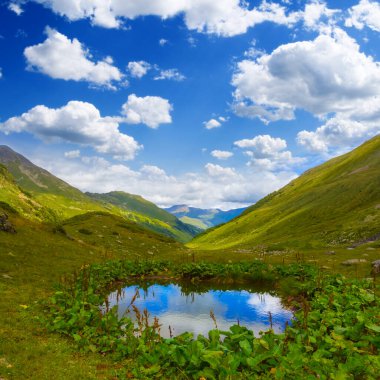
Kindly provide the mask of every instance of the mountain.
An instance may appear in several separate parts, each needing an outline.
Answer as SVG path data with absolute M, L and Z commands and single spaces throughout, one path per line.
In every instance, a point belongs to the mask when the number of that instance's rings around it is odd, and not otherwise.
M 26 192 L 17 185 L 11 173 L 7 169 L 6 167 L 0 164 L 0 208 L 14 214 L 21 214 L 32 220 L 39 221 L 54 221 L 56 217 L 54 213 L 32 198 L 31 195 Z
M 75 188 L 43 169 L 37 166 L 20 154 L 8 147 L 3 145 L 0 148 L 0 164 L 4 165 L 12 175 L 18 186 L 29 193 L 37 202 L 54 211 L 58 219 L 64 219 L 82 213 L 92 211 L 102 211 L 104 208 L 89 198 L 79 190 Z
M 180 241 L 189 241 L 194 236 L 200 233 L 200 229 L 190 224 L 186 224 L 170 213 L 160 208 L 156 205 L 140 196 L 120 191 L 114 191 L 106 194 L 86 193 L 87 196 L 101 203 L 106 207 L 110 204 L 115 206 L 131 214 L 130 219 L 135 220 L 137 214 L 146 218 L 142 219 L 139 224 L 158 232 L 174 238 Z M 152 225 L 151 220 L 158 220 L 163 223 Z
M 225 211 L 218 209 L 202 209 L 198 208 L 190 207 L 186 205 L 176 205 L 169 208 L 164 209 L 178 218 L 184 223 L 191 224 L 203 230 L 212 227 L 225 223 L 238 216 L 245 210 L 245 208 L 233 209 L 234 210 Z
M 42 221 L 54 221 L 59 222 L 75 216 L 92 212 L 105 212 L 117 215 L 134 222 L 143 227 L 155 232 L 163 234 L 182 242 L 191 240 L 200 231 L 192 226 L 185 224 L 170 214 L 140 197 L 127 195 L 117 192 L 104 195 L 87 195 L 34 164 L 25 157 L 3 144 L 0 148 L 0 163 L 3 169 L 2 180 L 4 184 L 0 189 L 0 200 L 10 205 L 27 218 Z
M 376 136 L 351 152 L 331 160 L 306 172 L 283 188 L 269 195 L 248 209 L 239 217 L 228 223 L 205 232 L 197 237 L 190 243 L 188 247 L 203 249 L 236 248 L 264 248 L 268 250 L 280 250 L 286 248 L 311 248 L 358 245 L 367 240 L 378 240 L 380 231 L 380 136 Z

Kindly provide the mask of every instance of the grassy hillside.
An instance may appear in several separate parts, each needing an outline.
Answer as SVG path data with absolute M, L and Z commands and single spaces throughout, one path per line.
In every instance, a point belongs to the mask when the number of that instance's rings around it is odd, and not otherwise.
M 99 194 L 91 194 L 91 197 L 85 194 L 43 169 L 35 165 L 24 157 L 6 146 L 0 146 L 0 164 L 4 165 L 2 170 L 7 169 L 7 186 L 0 186 L 0 200 L 9 204 L 24 216 L 32 220 L 47 221 L 61 221 L 72 217 L 90 212 L 106 212 L 121 216 L 155 232 L 163 234 L 182 242 L 190 241 L 200 230 L 180 222 L 177 218 L 139 196 L 135 196 L 120 192 L 116 192 L 103 195 Z M 3 183 L 6 179 L 6 175 L 2 174 Z M 11 177 L 12 185 L 8 183 Z
M 0 232 L 0 379 L 55 379 L 59 380 L 74 379 L 113 379 L 115 371 L 123 365 L 130 367 L 134 363 L 115 361 L 113 357 L 78 351 L 77 346 L 63 336 L 50 333 L 44 328 L 43 313 L 39 302 L 51 294 L 54 289 L 54 285 L 64 277 L 69 277 L 87 264 L 115 259 L 125 259 L 144 262 L 148 259 L 165 259 L 179 263 L 204 261 L 229 263 L 244 260 L 250 261 L 263 260 L 268 263 L 290 263 L 299 262 L 299 257 L 294 254 L 261 256 L 243 252 L 237 256 L 230 251 L 192 251 L 166 237 L 150 232 L 120 217 L 102 212 L 97 212 L 76 216 L 66 221 L 58 228 L 23 218 L 8 205 L 3 202 L 0 206 L 0 215 L 5 212 L 17 233 Z M 341 271 L 353 277 L 361 276 L 368 277 L 370 270 L 370 262 L 377 258 L 377 250 L 367 251 L 365 246 L 358 248 L 357 254 L 367 258 L 368 262 L 356 267 L 341 267 L 338 262 L 351 256 L 352 252 L 345 250 L 333 256 L 324 257 L 318 265 L 322 267 L 327 263 L 333 271 Z
M 12 175 L 18 186 L 29 193 L 35 201 L 54 211 L 58 219 L 64 219 L 84 212 L 105 210 L 104 208 L 89 198 L 80 191 L 43 169 L 35 165 L 24 157 L 6 146 L 0 146 L 0 163 L 6 167 Z M 2 197 L 2 193 L 0 193 L 0 201 Z
M 131 194 L 120 191 L 115 191 L 105 194 L 85 193 L 90 197 L 98 202 L 102 203 L 106 207 L 112 205 L 124 211 L 126 215 L 131 214 L 130 218 L 141 225 L 159 233 L 162 233 L 179 241 L 185 242 L 189 240 L 200 232 L 200 229 L 180 221 L 178 218 L 149 201 L 138 195 Z M 155 224 L 151 221 L 157 221 Z
M 54 221 L 56 217 L 54 213 L 49 209 L 45 207 L 37 201 L 29 194 L 20 188 L 15 182 L 12 175 L 10 173 L 5 167 L 0 164 L 0 204 L 8 210 L 10 209 L 27 217 L 32 220 L 39 221 Z
M 204 230 L 227 222 L 240 215 L 245 209 L 245 208 L 236 209 L 225 211 L 218 209 L 202 209 L 198 208 L 190 207 L 186 205 L 176 205 L 166 209 L 169 212 L 174 215 L 182 221 L 189 224 L 196 226 L 196 227 Z
M 11 209 L 9 205 L 2 203 L 0 207 L 0 215 L 6 213 L 17 233 L 0 232 L 0 379 L 101 379 L 110 378 L 115 365 L 112 360 L 93 354 L 80 354 L 67 339 L 47 332 L 37 318 L 42 316 L 36 302 L 47 297 L 53 290 L 55 284 L 87 264 L 112 259 L 145 260 L 156 256 L 172 258 L 188 256 L 187 250 L 180 244 L 170 239 L 146 230 L 117 216 L 100 213 L 95 213 L 79 216 L 69 220 L 60 228 L 54 228 L 48 225 L 25 219 Z
M 262 248 L 272 250 L 287 248 L 315 248 L 335 246 L 348 246 L 357 244 L 367 239 L 379 239 L 380 225 L 380 138 L 379 135 L 348 154 L 335 158 L 305 173 L 280 190 L 269 195 L 245 211 L 241 216 L 229 223 L 206 232 L 193 240 L 189 245 L 191 248 L 214 249 L 237 247 L 248 248 Z

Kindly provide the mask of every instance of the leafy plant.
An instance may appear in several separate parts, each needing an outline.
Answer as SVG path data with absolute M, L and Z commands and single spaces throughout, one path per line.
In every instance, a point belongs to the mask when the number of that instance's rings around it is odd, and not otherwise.
M 340 275 L 325 277 L 318 275 L 313 267 L 299 264 L 284 266 L 277 266 L 260 263 L 214 264 L 199 263 L 178 265 L 162 261 L 115 261 L 85 267 L 71 278 L 65 280 L 46 306 L 47 325 L 52 330 L 72 337 L 80 349 L 112 355 L 116 360 L 133 359 L 133 368 L 128 366 L 120 370 L 117 375 L 137 378 L 218 379 L 276 378 L 313 379 L 376 379 L 380 369 L 379 351 L 380 347 L 380 309 L 374 291 L 374 284 L 367 280 L 349 280 Z M 231 326 L 230 331 L 211 330 L 207 336 L 194 337 L 189 332 L 169 339 L 160 338 L 158 320 L 150 327 L 147 314 L 140 313 L 136 327 L 129 318 L 118 318 L 116 308 L 107 308 L 103 314 L 99 308 L 105 301 L 110 290 L 116 282 L 124 282 L 148 279 L 151 275 L 163 274 L 167 277 L 180 278 L 201 282 L 210 281 L 230 281 L 233 273 L 239 273 L 245 281 L 267 278 L 283 281 L 293 276 L 299 284 L 297 294 L 289 299 L 297 309 L 293 323 L 281 334 L 275 334 L 271 329 L 255 337 L 249 329 L 237 325 Z

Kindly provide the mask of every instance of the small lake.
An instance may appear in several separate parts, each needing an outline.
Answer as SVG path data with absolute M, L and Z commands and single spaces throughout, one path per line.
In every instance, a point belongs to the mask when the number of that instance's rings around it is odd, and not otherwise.
M 117 305 L 119 317 L 125 316 L 135 319 L 135 314 L 130 304 L 137 291 L 139 295 L 133 304 L 142 312 L 145 308 L 149 313 L 151 323 L 156 316 L 161 326 L 161 337 L 170 338 L 169 325 L 173 336 L 179 335 L 184 332 L 192 332 L 196 338 L 197 334 L 207 335 L 208 331 L 215 328 L 215 324 L 210 315 L 210 310 L 214 313 L 218 329 L 228 331 L 230 326 L 238 323 L 254 331 L 255 335 L 270 328 L 270 320 L 269 313 L 271 313 L 273 330 L 277 332 L 283 331 L 287 322 L 291 320 L 293 316 L 292 312 L 284 308 L 279 297 L 267 292 L 254 292 L 246 290 L 210 290 L 201 293 L 193 292 L 183 292 L 180 285 L 172 284 L 168 285 L 152 285 L 144 289 L 138 286 L 131 286 L 124 288 L 122 292 L 113 292 L 108 298 L 110 307 Z

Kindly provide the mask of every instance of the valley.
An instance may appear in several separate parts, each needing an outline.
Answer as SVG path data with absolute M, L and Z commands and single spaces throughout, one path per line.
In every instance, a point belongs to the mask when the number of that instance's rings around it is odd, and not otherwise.
M 0 304 L 1 361 L 0 377 L 7 379 L 31 378 L 36 379 L 109 379 L 115 374 L 122 376 L 119 368 L 125 368 L 131 378 L 152 378 L 161 376 L 167 370 L 150 363 L 151 374 L 136 371 L 136 367 L 149 365 L 131 354 L 116 360 L 117 352 L 110 348 L 111 355 L 99 355 L 97 345 L 93 343 L 78 351 L 77 339 L 85 334 L 81 329 L 74 333 L 62 327 L 61 335 L 50 331 L 46 302 L 56 291 L 58 283 L 73 284 L 89 268 L 99 271 L 101 280 L 104 285 L 129 277 L 130 271 L 136 271 L 136 277 L 170 278 L 175 282 L 186 270 L 196 284 L 201 284 L 206 274 L 222 285 L 226 283 L 235 285 L 246 276 L 256 276 L 260 267 L 261 281 L 272 279 L 276 287 L 292 289 L 295 299 L 304 293 L 293 282 L 303 267 L 315 270 L 307 286 L 318 287 L 314 281 L 329 281 L 330 276 L 346 276 L 347 286 L 356 281 L 373 276 L 372 262 L 379 259 L 380 245 L 377 234 L 380 228 L 378 181 L 380 138 L 376 137 L 350 153 L 332 160 L 306 173 L 282 189 L 266 197 L 229 222 L 202 232 L 140 197 L 120 192 L 104 194 L 84 194 L 4 147 L 0 148 L 0 216 L 4 227 L 0 234 L 0 283 L 2 298 Z M 371 343 L 372 350 L 365 353 L 369 368 L 376 368 L 378 339 Z M 368 303 L 368 323 L 376 331 L 373 303 Z M 215 376 L 206 368 L 215 364 L 201 365 L 210 377 Z M 199 375 L 201 370 L 192 372 L 190 364 L 186 364 L 189 372 Z M 211 340 L 203 349 L 212 350 Z M 245 362 L 241 362 L 243 373 L 247 370 Z M 280 275 L 284 270 L 294 274 Z M 191 340 L 186 340 L 186 345 L 192 346 Z M 273 339 L 267 334 L 264 339 Z

